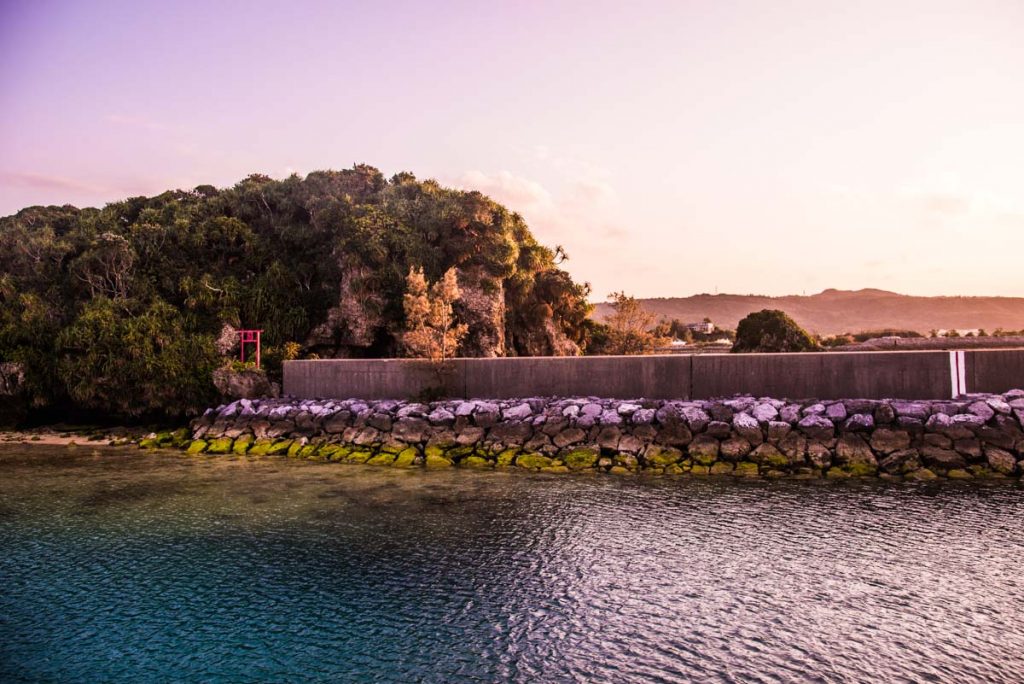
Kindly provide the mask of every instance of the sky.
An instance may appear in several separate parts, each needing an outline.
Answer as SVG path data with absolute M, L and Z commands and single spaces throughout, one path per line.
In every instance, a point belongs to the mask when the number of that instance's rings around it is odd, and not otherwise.
M 592 285 L 595 301 L 616 290 L 647 298 L 722 292 L 778 295 L 873 287 L 918 295 L 1024 295 L 1024 1 L 787 1 L 351 2 L 0 0 L 0 216 L 34 204 L 97 206 L 126 197 L 206 184 L 228 186 L 257 171 L 275 177 L 367 162 L 389 175 L 401 171 L 487 194 L 524 215 L 539 241 L 568 251 L 567 271 Z

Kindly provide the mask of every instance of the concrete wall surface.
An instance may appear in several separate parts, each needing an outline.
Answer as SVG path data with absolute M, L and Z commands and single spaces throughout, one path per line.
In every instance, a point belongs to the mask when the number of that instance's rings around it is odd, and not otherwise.
M 833 352 L 790 354 L 750 354 L 500 358 L 451 360 L 441 374 L 431 362 L 403 359 L 336 359 L 289 361 L 284 364 L 284 394 L 302 398 L 410 399 L 429 389 L 444 386 L 446 396 L 457 398 L 503 398 L 537 396 L 597 396 L 609 398 L 706 399 L 742 394 L 791 398 L 861 398 L 944 399 L 952 396 L 956 373 L 950 369 L 956 358 L 948 351 L 904 352 Z M 967 392 L 1001 392 L 1024 387 L 1024 349 L 960 351 Z

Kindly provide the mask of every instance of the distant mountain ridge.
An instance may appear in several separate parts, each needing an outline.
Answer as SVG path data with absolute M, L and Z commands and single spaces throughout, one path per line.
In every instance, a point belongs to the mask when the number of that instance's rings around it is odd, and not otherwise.
M 998 328 L 1017 330 L 1024 328 L 1024 298 L 1006 297 L 919 297 L 870 288 L 853 291 L 831 289 L 809 296 L 792 295 L 779 297 L 725 294 L 701 294 L 688 297 L 639 299 L 644 307 L 659 318 L 697 322 L 708 316 L 718 327 L 734 329 L 739 321 L 749 313 L 765 309 L 782 309 L 810 332 L 825 335 L 890 328 L 912 330 L 926 334 L 933 329 L 964 329 L 983 328 L 990 332 Z M 601 321 L 610 311 L 610 304 L 597 304 L 593 317 Z

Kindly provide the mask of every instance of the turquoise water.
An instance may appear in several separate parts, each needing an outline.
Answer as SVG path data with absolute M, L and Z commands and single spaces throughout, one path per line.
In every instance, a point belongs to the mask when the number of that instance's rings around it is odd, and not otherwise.
M 561 682 L 790 681 L 1020 681 L 1024 666 L 1024 492 L 1018 483 L 893 485 L 882 483 L 745 482 L 412 471 L 279 460 L 215 460 L 131 451 L 2 446 L 0 464 L 0 680 L 92 682 L 199 681 Z

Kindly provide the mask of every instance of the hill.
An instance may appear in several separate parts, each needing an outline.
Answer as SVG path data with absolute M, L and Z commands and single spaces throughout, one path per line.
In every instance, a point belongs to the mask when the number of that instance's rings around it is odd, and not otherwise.
M 640 300 L 645 308 L 660 318 L 697 322 L 707 317 L 723 328 L 734 329 L 739 321 L 749 313 L 765 309 L 782 309 L 808 331 L 824 335 L 890 328 L 916 330 L 924 334 L 933 329 L 964 329 L 983 328 L 991 332 L 998 328 L 1018 330 L 1024 327 L 1024 298 L 994 297 L 923 297 L 903 295 L 878 289 L 864 289 L 853 291 L 829 289 L 814 295 L 773 297 L 753 295 L 703 294 L 681 298 L 653 298 Z M 610 310 L 608 304 L 598 304 L 593 315 L 596 319 L 603 320 Z
M 67 206 L 31 207 L 0 220 L 0 410 L 15 392 L 32 407 L 72 408 L 124 415 L 187 413 L 200 410 L 215 399 L 211 374 L 230 361 L 238 344 L 237 328 L 261 328 L 265 366 L 279 369 L 282 358 L 393 356 L 402 354 L 403 298 L 409 267 L 422 268 L 431 282 L 453 267 L 463 294 L 456 311 L 469 330 L 458 353 L 467 356 L 576 354 L 584 342 L 589 290 L 556 266 L 556 252 L 536 242 L 523 219 L 480 193 L 457 191 L 403 172 L 387 179 L 374 167 L 359 165 L 344 171 L 320 171 L 279 181 L 255 174 L 224 190 L 207 185 L 112 203 L 101 209 Z

